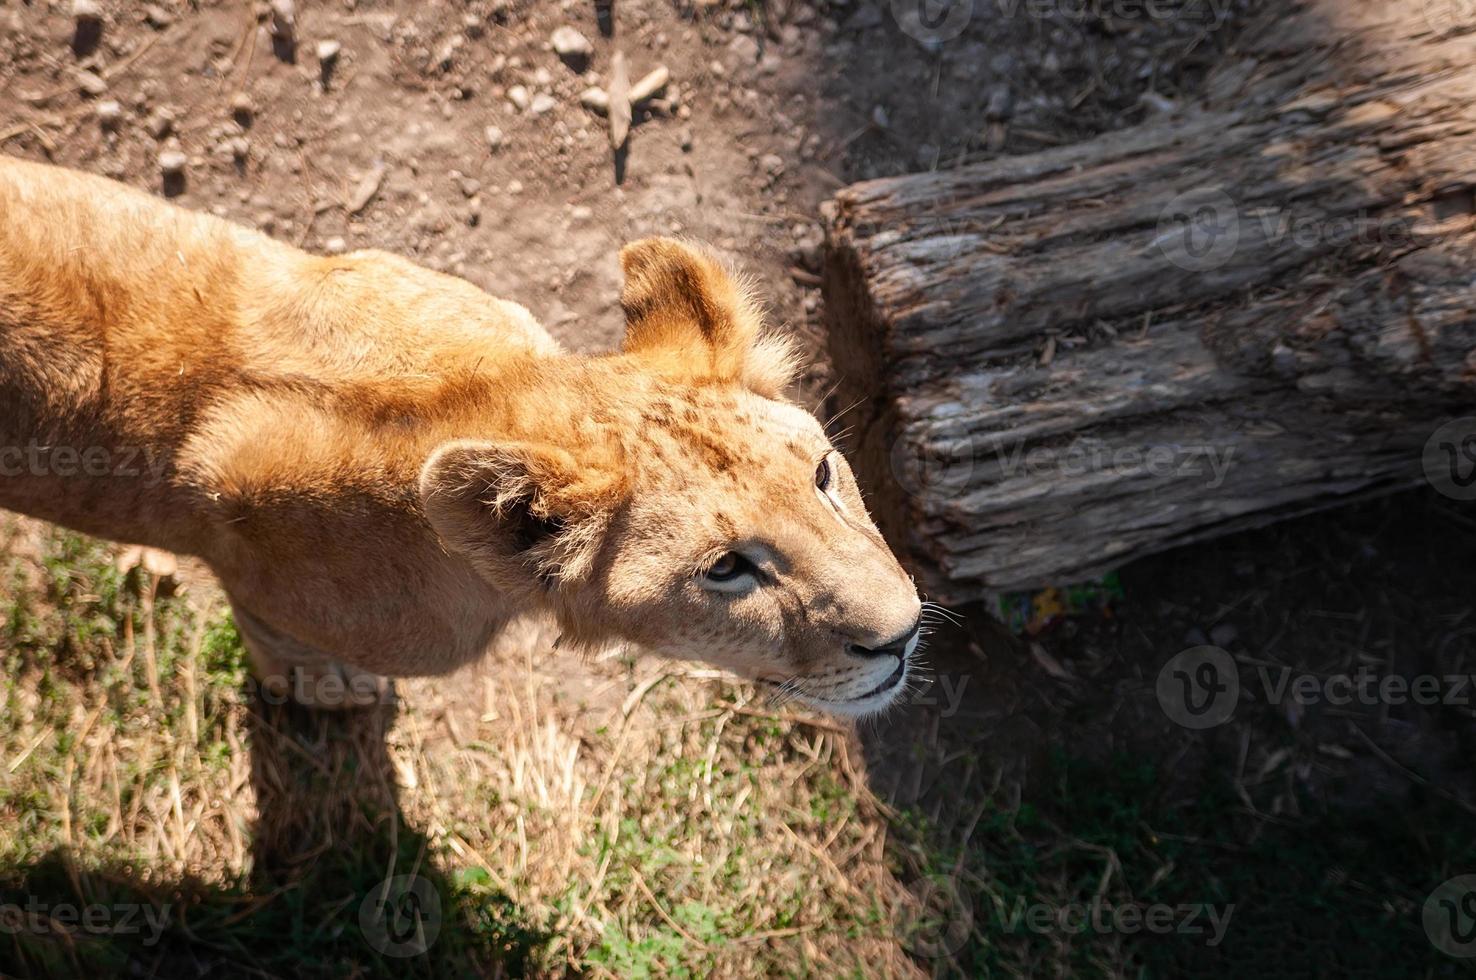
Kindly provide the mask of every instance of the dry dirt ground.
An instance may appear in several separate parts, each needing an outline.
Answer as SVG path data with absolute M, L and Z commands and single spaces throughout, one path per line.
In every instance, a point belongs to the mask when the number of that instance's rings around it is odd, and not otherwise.
M 749 689 L 688 665 L 563 657 L 531 626 L 474 670 L 403 684 L 399 706 L 347 719 L 262 703 L 247 690 L 233 631 L 207 575 L 189 565 L 151 570 L 90 541 L 10 517 L 2 525 L 5 684 L 0 746 L 0 886 L 8 903 L 135 905 L 168 914 L 162 938 L 34 923 L 0 933 L 0 971 L 42 975 L 674 974 L 961 975 L 1456 975 L 1420 927 L 1421 904 L 1440 881 L 1472 870 L 1471 708 L 1303 710 L 1251 701 L 1233 723 L 1202 734 L 1175 727 L 1154 702 L 1154 675 L 1168 655 L 1210 639 L 1233 652 L 1245 672 L 1287 666 L 1326 677 L 1365 663 L 1385 672 L 1474 673 L 1470 592 L 1476 533 L 1470 511 L 1425 494 L 1142 561 L 1123 573 L 1127 596 L 1114 619 L 1068 623 L 1032 646 L 1002 633 L 976 608 L 934 643 L 937 682 L 906 710 L 856 730 L 792 709 L 774 710 Z M 1063 144 L 1193 100 L 1201 72 L 1230 48 L 1250 4 L 1210 0 L 1156 4 L 978 1 L 958 36 L 921 40 L 898 28 L 903 2 L 298 0 L 290 43 L 263 2 L 216 0 L 94 3 L 0 0 L 0 151 L 103 173 L 315 250 L 388 248 L 523 303 L 571 348 L 605 350 L 619 340 L 617 247 L 646 233 L 681 233 L 713 242 L 759 279 L 774 316 L 814 353 L 807 387 L 818 404 L 830 381 L 817 290 L 820 203 L 848 181 Z M 1021 904 L 1060 912 L 1098 901 L 1116 906 L 1235 903 L 1239 916 L 1220 945 L 1192 932 L 1020 926 Z M 670 84 L 642 107 L 620 160 L 580 93 L 608 83 L 619 51 L 633 80 L 664 65 Z M 373 891 L 404 874 L 429 883 L 440 905 L 426 954 L 397 931 L 427 899 Z M 583 34 L 589 56 L 566 60 L 550 43 L 561 26 Z M 178 177 L 160 166 L 174 152 L 185 157 Z

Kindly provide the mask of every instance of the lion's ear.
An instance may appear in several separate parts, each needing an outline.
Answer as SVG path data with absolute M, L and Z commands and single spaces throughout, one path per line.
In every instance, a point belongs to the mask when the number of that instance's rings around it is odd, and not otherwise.
M 793 380 L 797 358 L 792 346 L 781 338 L 763 335 L 763 317 L 747 285 L 730 274 L 723 264 L 703 248 L 669 238 L 646 238 L 628 245 L 619 253 L 625 279 L 621 302 L 626 320 L 625 352 L 644 356 L 662 373 L 685 378 L 741 383 L 766 396 L 775 397 Z
M 609 479 L 582 470 L 574 456 L 562 448 L 519 443 L 496 445 L 482 442 L 456 441 L 439 446 L 420 470 L 419 491 L 425 517 L 447 549 L 464 557 L 495 586 L 514 591 L 540 589 L 556 583 L 557 575 L 576 558 L 563 544 L 570 524 L 590 520 L 610 501 L 615 490 Z M 582 544 L 588 541 L 587 535 L 577 536 Z

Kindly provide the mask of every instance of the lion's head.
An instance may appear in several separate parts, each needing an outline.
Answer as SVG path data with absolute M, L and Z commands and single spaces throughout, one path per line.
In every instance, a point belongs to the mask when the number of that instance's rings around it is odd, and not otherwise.
M 646 239 L 621 251 L 627 333 L 622 353 L 601 357 L 557 357 L 532 360 L 505 372 L 505 388 L 484 436 L 442 444 L 425 464 L 420 483 L 425 514 L 448 547 L 466 557 L 492 585 L 546 606 L 574 640 L 591 645 L 619 638 L 668 656 L 701 660 L 777 686 L 786 694 L 839 714 L 863 714 L 884 707 L 904 691 L 919 638 L 922 607 L 913 586 L 866 512 L 852 472 L 814 417 L 782 396 L 796 362 L 789 345 L 762 332 L 761 318 L 742 287 L 705 251 L 669 239 Z

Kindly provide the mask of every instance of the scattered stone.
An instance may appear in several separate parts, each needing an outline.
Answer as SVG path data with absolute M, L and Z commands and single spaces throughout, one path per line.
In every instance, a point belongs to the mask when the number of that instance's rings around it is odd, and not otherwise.
M 295 0 L 271 0 L 270 5 L 271 16 L 269 29 L 272 36 L 287 44 L 294 44 L 296 40 L 296 13 Z
M 172 132 L 175 121 L 174 115 L 169 109 L 161 107 L 154 110 L 149 116 L 145 124 L 146 131 L 156 140 L 165 138 Z
M 95 72 L 88 70 L 77 71 L 77 82 L 82 92 L 91 97 L 100 97 L 108 92 L 108 84 L 102 77 Z
M 245 136 L 236 136 L 226 140 L 222 145 L 223 150 L 236 162 L 243 162 L 248 158 L 250 144 Z
M 328 255 L 340 255 L 345 253 L 348 249 L 346 241 L 341 237 L 336 236 L 325 241 L 324 246 L 324 252 Z
M 608 96 L 604 89 L 595 86 L 585 89 L 579 97 L 581 104 L 587 108 L 602 114 L 608 112 L 609 102 Z
M 748 65 L 755 64 L 759 59 L 760 51 L 758 43 L 751 37 L 747 35 L 738 35 L 733 38 L 729 45 L 729 49 L 739 64 Z
M 532 101 L 531 96 L 526 87 L 522 85 L 514 85 L 509 88 L 507 92 L 507 96 L 510 102 L 521 112 L 526 112 Z
M 1143 93 L 1140 97 L 1140 102 L 1152 112 L 1159 114 L 1170 114 L 1178 110 L 1178 103 L 1174 100 L 1159 93 L 1150 90 Z
M 767 153 L 760 157 L 759 164 L 764 173 L 771 178 L 776 178 L 783 174 L 785 167 L 782 157 L 772 153 Z
M 499 127 L 493 126 L 487 126 L 484 132 L 484 135 L 489 148 L 494 153 L 500 150 L 504 144 L 505 138 L 503 131 Z
M 817 225 L 802 225 L 795 229 L 795 244 L 791 252 L 791 257 L 801 268 L 812 273 L 820 273 L 823 263 L 824 234 Z
M 90 24 L 97 25 L 101 24 L 104 18 L 104 13 L 100 4 L 93 0 L 73 0 L 72 13 L 74 20 L 77 24 Z
M 145 23 L 152 28 L 159 30 L 166 29 L 174 23 L 174 15 L 169 11 L 155 4 L 151 4 L 145 7 Z
M 691 152 L 694 145 L 694 139 L 692 130 L 688 127 L 683 127 L 679 134 L 680 146 L 683 152 Z
M 188 159 L 184 153 L 178 150 L 170 149 L 160 153 L 158 157 L 158 163 L 161 173 L 166 177 L 178 177 L 183 175 L 188 165 Z
M 507 193 L 511 195 L 516 195 L 521 193 L 524 188 L 523 184 L 519 181 L 515 179 L 508 182 L 506 189 Z
M 255 105 L 249 93 L 242 91 L 236 93 L 232 98 L 230 104 L 231 114 L 241 126 L 250 126 L 255 116 Z
M 550 93 L 540 92 L 533 97 L 528 110 L 535 115 L 542 115 L 554 109 L 557 105 L 557 101 Z
M 108 100 L 98 103 L 95 110 L 97 120 L 104 130 L 114 130 L 120 125 L 123 114 L 122 106 L 115 100 Z
M 443 72 L 449 71 L 453 65 L 457 53 L 465 41 L 464 35 L 456 34 L 447 39 L 438 50 L 432 60 L 432 66 L 437 70 Z
M 890 124 L 889 117 L 885 109 L 882 105 L 878 104 L 873 107 L 871 118 L 874 125 L 881 129 L 885 130 L 890 128 Z
M 462 175 L 457 178 L 459 187 L 464 196 L 469 199 L 474 197 L 481 192 L 482 186 L 480 181 L 470 176 Z
M 1295 375 L 1297 367 L 1297 356 L 1295 350 L 1283 344 L 1279 343 L 1272 348 L 1271 356 L 1273 369 L 1279 376 L 1288 377 Z
M 376 162 L 374 166 L 361 177 L 353 193 L 345 202 L 345 208 L 350 216 L 357 214 L 365 208 L 378 193 L 385 175 L 386 167 L 382 162 Z
M 316 46 L 316 56 L 321 66 L 325 69 L 329 69 L 338 59 L 342 50 L 342 43 L 336 40 L 330 39 L 319 41 Z
M 998 85 L 991 92 L 985 110 L 986 119 L 994 121 L 1006 119 L 1010 116 L 1014 103 L 1012 90 L 1006 85 Z
M 574 71 L 583 71 L 593 53 L 593 45 L 579 30 L 564 24 L 553 31 L 550 40 L 555 52 Z

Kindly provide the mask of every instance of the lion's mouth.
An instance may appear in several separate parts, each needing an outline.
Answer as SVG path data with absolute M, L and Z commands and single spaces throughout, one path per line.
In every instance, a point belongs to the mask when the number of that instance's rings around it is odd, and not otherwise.
M 907 659 L 898 657 L 899 663 L 895 670 L 877 686 L 866 693 L 850 700 L 855 701 L 866 701 L 885 693 L 900 684 L 905 676 L 907 668 Z

